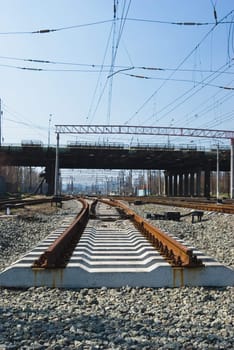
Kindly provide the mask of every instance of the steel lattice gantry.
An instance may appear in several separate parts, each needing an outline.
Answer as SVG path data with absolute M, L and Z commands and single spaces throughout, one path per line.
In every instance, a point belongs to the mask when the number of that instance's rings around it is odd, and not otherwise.
M 215 138 L 234 139 L 234 131 L 218 130 L 205 129 L 187 128 L 165 127 L 143 126 L 114 125 L 55 125 L 56 129 L 55 132 L 61 134 L 126 134 L 149 135 L 174 136 L 196 137 L 211 138 Z

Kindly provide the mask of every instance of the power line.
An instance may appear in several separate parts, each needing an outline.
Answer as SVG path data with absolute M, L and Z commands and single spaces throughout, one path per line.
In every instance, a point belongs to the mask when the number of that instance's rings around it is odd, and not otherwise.
M 230 60 L 232 54 L 234 51 L 234 28 L 233 24 L 230 24 L 228 34 L 228 44 L 227 51 L 228 51 L 227 53 Z M 231 18 L 234 19 L 234 16 Z
M 215 22 L 206 22 L 182 21 L 177 22 L 173 21 L 166 21 L 149 19 L 133 18 L 128 18 L 126 19 L 127 21 L 142 22 L 151 23 L 162 24 L 180 26 L 207 26 L 212 25 L 212 26 L 217 24 L 215 20 Z M 224 24 L 229 24 L 234 22 L 232 21 L 222 21 L 221 23 L 219 22 L 217 23 Z
M 184 120 L 182 119 L 181 125 L 185 125 L 184 124 L 188 125 L 194 118 L 195 115 L 197 119 L 198 118 L 201 118 L 212 110 L 214 109 L 214 104 L 212 101 L 207 107 L 206 105 L 203 109 L 202 107 L 203 106 L 212 99 L 212 100 L 218 96 L 218 94 L 223 93 L 221 90 L 216 93 L 208 98 L 205 99 L 196 109 L 191 112 L 190 113 L 190 117 L 188 120 L 188 116 L 183 117 L 185 118 Z M 231 91 L 227 94 L 226 94 L 215 101 L 215 105 L 218 106 L 220 106 L 226 102 L 230 99 L 234 97 L 234 95 L 233 91 Z M 233 80 L 229 82 L 233 84 Z M 199 108 L 202 108 L 202 109 L 199 110 Z
M 116 14 L 118 10 L 118 1 L 114 0 L 113 9 L 113 24 L 112 43 L 111 58 L 111 62 L 109 74 L 110 76 L 112 73 L 114 68 L 115 58 L 115 51 L 116 29 L 116 25 L 117 21 Z M 109 82 L 109 92 L 107 108 L 107 123 L 109 123 L 111 110 L 112 91 L 113 82 L 113 78 L 111 78 Z
M 160 113 L 164 110 L 171 106 L 171 105 L 185 97 L 185 98 L 176 105 L 162 116 L 161 116 L 159 120 L 163 119 L 164 117 L 173 111 L 180 106 L 189 99 L 200 91 L 211 82 L 217 78 L 217 77 L 218 76 L 212 77 L 214 74 L 213 72 L 211 75 L 204 79 L 203 80 L 200 85 L 202 85 L 198 90 L 194 91 L 193 90 L 198 87 L 196 86 L 191 88 L 181 95 L 175 99 L 170 103 L 162 108 L 158 113 Z M 221 66 L 219 71 L 217 71 L 218 75 L 220 75 L 223 73 L 223 69 L 229 69 L 229 63 L 225 64 L 226 65 Z M 149 120 L 152 117 L 145 119 L 145 122 Z M 212 78 L 208 81 L 210 82 L 205 81 L 209 78 Z M 188 97 L 187 95 L 191 92 L 192 92 Z
M 111 37 L 111 35 L 113 28 L 113 23 L 108 37 L 106 46 L 103 57 L 102 64 L 100 67 L 98 78 L 96 84 L 92 97 L 90 105 L 88 112 L 88 115 L 87 120 L 90 119 L 91 111 L 93 107 L 94 102 L 98 87 L 99 83 L 100 83 L 101 75 L 104 71 L 105 72 L 103 68 L 106 67 L 104 64 L 106 58 L 107 52 Z M 97 105 L 90 121 L 92 120 L 96 111 L 98 105 Z M 103 92 L 104 94 L 104 89 Z M 101 100 L 100 97 L 99 99 Z M 107 84 L 107 81 L 106 82 Z
M 24 31 L 6 31 L 0 32 L 0 35 L 29 35 L 42 34 L 46 34 L 67 30 L 69 30 L 81 28 L 103 24 L 109 23 L 113 22 L 113 19 L 106 19 L 108 20 L 103 20 L 99 21 L 73 25 L 60 27 L 56 28 L 45 28 L 36 30 Z M 160 24 L 180 26 L 186 26 L 184 27 L 193 26 L 205 26 L 221 24 L 230 24 L 234 22 L 232 21 L 224 21 L 220 22 L 215 19 L 215 22 L 185 21 L 181 21 L 177 22 L 173 21 L 166 21 L 150 19 L 138 18 L 124 18 L 120 17 L 115 20 L 119 21 L 123 21 L 140 22 Z
M 103 59 L 102 64 L 90 63 L 67 62 L 44 59 L 21 58 L 17 57 L 7 56 L 0 56 L 0 60 L 7 60 L 20 61 L 27 62 L 39 64 L 54 65 L 77 66 L 91 68 L 90 70 L 86 69 L 54 69 L 36 68 L 39 70 L 43 71 L 47 71 L 76 72 L 74 71 L 81 72 L 100 72 L 100 70 L 104 72 L 109 72 L 112 65 L 105 64 Z M 133 63 L 131 66 L 123 65 L 115 65 L 115 68 L 119 70 L 113 72 L 113 76 L 125 70 L 140 70 L 155 71 L 184 72 L 205 73 L 213 73 L 217 72 L 216 70 L 206 69 L 193 69 L 187 68 L 181 69 L 165 67 L 134 66 Z M 32 68 L 30 67 L 26 67 L 18 66 L 10 64 L 0 64 L 0 66 L 12 68 L 23 69 Z M 224 72 L 224 74 L 228 74 L 232 75 L 234 72 Z M 106 48 L 104 57 L 106 57 L 107 48 Z M 109 38 L 108 41 L 109 44 Z
M 99 97 L 97 101 L 96 106 L 92 115 L 92 119 L 94 118 L 94 114 L 95 115 L 101 101 L 104 94 L 105 90 L 107 86 L 108 80 L 108 76 L 105 81 L 104 85 L 99 95 Z M 109 67 L 111 70 L 111 65 L 109 65 Z M 109 99 L 110 101 L 110 96 Z M 121 67 L 123 67 L 122 65 Z M 108 71 L 110 72 L 110 70 Z
M 46 34 L 59 31 L 75 29 L 85 27 L 93 26 L 103 24 L 110 23 L 114 20 L 103 20 L 101 21 L 93 22 L 82 24 L 78 24 L 69 26 L 61 27 L 50 29 L 41 29 L 33 31 L 20 31 L 4 32 L 0 32 L 0 35 L 12 35 L 39 34 Z
M 66 69 L 59 68 L 53 69 L 49 68 L 31 67 L 23 66 L 19 66 L 8 64 L 1 64 L 0 62 L 0 67 L 10 68 L 15 69 L 22 70 L 26 70 L 40 72 L 69 72 L 92 73 L 108 73 L 111 71 L 107 68 L 110 68 L 110 65 L 101 65 L 81 64 L 76 65 L 81 65 L 89 67 L 93 67 L 93 69 Z M 218 73 L 214 70 L 182 69 L 166 68 L 138 67 L 131 66 L 129 67 L 126 66 L 126 68 L 122 68 L 117 71 L 113 72 L 113 74 L 106 77 L 109 78 L 113 75 L 115 75 L 119 73 L 123 74 L 122 72 L 130 70 L 136 70 L 134 69 L 142 70 L 166 71 L 188 72 L 201 73 Z M 124 74 L 134 77 L 149 79 L 160 80 L 165 80 L 165 78 L 159 78 L 151 76 L 142 76 L 134 74 Z M 224 75 L 233 75 L 234 72 L 223 72 Z M 179 79 L 169 79 L 168 77 L 167 81 L 183 81 Z M 115 68 L 122 67 L 124 66 L 115 66 Z M 101 69 L 94 69 L 99 67 Z M 195 82 L 194 79 L 190 81 Z M 73 65 L 75 64 L 70 64 Z M 189 81 L 191 80 L 186 80 Z
M 112 51 L 111 64 L 110 71 L 108 77 L 110 77 L 109 84 L 108 108 L 107 115 L 107 123 L 109 124 L 110 120 L 111 108 L 112 99 L 113 85 L 113 72 L 116 59 L 120 41 L 122 36 L 123 31 L 126 20 L 127 15 L 129 11 L 131 3 L 131 0 L 129 0 L 129 2 L 125 13 L 126 1 L 126 0 L 124 2 L 123 10 L 122 11 L 122 15 L 120 23 L 119 33 L 115 44 L 116 27 L 116 23 L 118 7 L 118 1 L 114 0 L 114 28 L 113 32 Z
M 27 67 L 10 65 L 0 64 L 0 67 L 10 68 L 15 69 L 28 71 L 43 72 L 68 72 L 68 73 L 70 72 L 75 73 L 73 72 L 84 73 L 99 73 L 101 69 L 97 70 L 73 69 L 53 69 L 39 68 Z M 103 73 L 107 73 L 110 71 L 106 69 L 107 70 L 102 70 Z
M 171 73 L 168 78 L 166 78 L 159 88 L 154 91 L 144 102 L 138 109 L 125 123 L 126 124 L 127 124 L 148 104 L 151 100 L 164 86 L 167 82 L 169 78 L 170 80 L 175 73 L 188 59 L 197 49 L 206 39 L 214 30 L 217 26 L 217 24 L 215 24 L 203 37 L 200 41 L 189 53 L 179 64 L 176 69 L 176 70 Z M 227 18 L 234 12 L 234 10 L 231 10 L 228 14 L 223 17 L 218 23 L 219 24 L 221 23 Z
M 24 121 L 19 119 L 22 118 L 27 119 L 19 114 L 21 113 L 19 113 L 10 109 L 4 101 L 3 105 L 3 109 L 5 112 L 5 116 L 6 114 L 8 114 L 18 119 L 7 118 L 6 115 L 4 118 L 4 120 L 20 125 L 33 129 L 37 130 L 37 134 L 38 133 L 41 131 L 46 131 L 47 133 L 47 127 L 41 126 L 33 123 L 29 120 L 30 121 Z M 45 136 L 43 135 L 41 134 L 41 136 Z
M 176 82 L 180 82 L 193 83 L 193 84 L 214 87 L 227 90 L 234 90 L 234 87 L 218 85 L 206 83 L 204 85 L 204 81 L 198 81 L 186 79 L 168 79 L 168 81 Z M 140 75 L 131 74 L 125 73 L 120 73 L 131 77 L 143 79 L 158 80 L 165 80 L 165 78 L 156 77 L 152 77 Z

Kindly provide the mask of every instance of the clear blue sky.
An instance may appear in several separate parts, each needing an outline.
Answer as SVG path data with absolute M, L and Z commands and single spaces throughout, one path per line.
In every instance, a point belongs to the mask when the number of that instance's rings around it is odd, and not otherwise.
M 234 91 L 223 87 L 234 88 L 234 12 L 230 13 L 234 8 L 234 0 L 119 0 L 116 15 L 117 21 L 113 22 L 113 0 L 2 0 L 0 15 L 0 97 L 2 101 L 2 135 L 5 143 L 19 143 L 23 140 L 40 140 L 46 145 L 48 140 L 49 120 L 51 115 L 50 143 L 55 144 L 54 124 L 116 124 L 170 126 L 234 130 Z M 75 140 L 88 141 L 88 136 L 73 136 L 62 137 L 61 143 Z M 167 142 L 167 137 L 150 138 L 149 142 Z M 179 22 L 194 22 L 208 25 L 184 25 L 172 24 Z M 32 32 L 46 29 L 62 29 L 42 34 Z M 122 141 L 117 134 L 109 138 L 114 142 Z M 55 63 L 31 62 L 26 60 L 36 60 L 49 61 Z M 133 68 L 134 67 L 159 68 L 163 70 Z M 112 67 L 113 51 L 117 51 Z M 214 10 L 216 11 L 217 25 L 215 26 Z M 184 143 L 176 138 L 175 142 Z M 92 138 L 100 139 L 100 135 Z M 127 19 L 121 21 L 121 16 Z M 126 68 L 132 69 L 119 71 Z M 107 77 L 112 74 L 112 79 Z

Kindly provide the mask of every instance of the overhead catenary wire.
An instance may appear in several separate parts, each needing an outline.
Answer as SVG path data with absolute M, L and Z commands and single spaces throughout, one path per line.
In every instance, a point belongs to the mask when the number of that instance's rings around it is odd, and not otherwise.
M 67 72 L 94 73 L 98 73 L 102 72 L 105 73 L 109 73 L 109 69 L 107 68 L 111 67 L 106 65 L 99 66 L 100 68 L 101 69 L 97 69 L 98 65 L 95 66 L 93 65 L 93 69 L 73 69 L 53 68 L 55 69 L 49 68 L 34 67 L 24 66 L 20 66 L 9 64 L 4 64 L 0 63 L 0 67 L 13 68 L 11 69 L 28 70 L 42 72 Z M 128 67 L 120 69 L 119 70 L 114 72 L 113 75 L 124 72 L 124 71 L 135 70 L 135 69 L 140 70 L 146 70 L 165 71 L 163 72 L 170 71 L 175 71 L 175 69 L 171 68 L 156 68 L 138 67 L 130 66 L 132 67 Z M 218 71 L 214 70 L 198 70 L 184 69 L 180 69 L 182 70 L 177 70 L 177 72 L 191 72 L 191 71 L 199 73 L 215 73 Z M 234 73 L 234 72 L 223 72 L 224 75 L 233 75 Z M 144 77 L 147 79 L 156 79 L 158 78 L 152 76 L 150 77 Z M 177 79 L 167 79 L 168 81 L 172 81 Z M 133 74 L 132 76 L 134 77 L 138 77 L 139 76 Z M 166 78 L 160 78 L 159 79 L 163 80 Z M 110 78 L 110 75 L 108 75 L 107 78 Z M 91 67 L 92 65 L 86 65 Z
M 224 123 L 225 122 L 232 120 L 234 120 L 233 116 L 234 110 L 231 111 L 226 114 L 222 116 L 221 116 L 223 119 L 220 118 L 218 121 L 218 119 L 214 121 L 212 121 L 202 124 L 202 127 L 209 128 L 207 127 L 212 128 L 217 127 L 219 125 Z
M 203 123 L 199 123 L 199 127 L 205 129 L 209 128 L 209 129 L 217 127 L 217 126 L 234 119 L 233 114 L 234 116 L 234 109 L 223 114 L 221 114 L 216 118 Z M 200 113 L 198 117 L 195 116 L 191 117 L 191 120 L 195 118 L 201 117 L 206 114 L 204 113 L 203 115 L 201 114 Z M 189 123 L 189 120 L 185 122 L 183 123 L 180 124 L 182 125 L 186 124 L 188 127 Z M 177 138 L 175 138 L 175 141 L 177 141 Z M 205 118 L 201 119 L 204 120 L 204 119 Z
M 30 64 L 24 65 L 29 67 L 18 67 L 19 66 L 17 63 L 17 69 L 22 69 L 20 70 L 25 71 L 29 70 L 29 75 L 31 70 L 33 75 L 33 71 L 35 71 L 35 76 L 37 75 L 36 74 L 44 71 L 47 72 L 62 72 L 66 73 L 66 71 L 69 75 L 69 72 L 78 72 L 78 74 L 83 72 L 86 73 L 92 72 L 96 74 L 97 73 L 105 79 L 105 74 L 109 72 L 110 65 L 103 65 L 102 69 L 100 64 L 95 67 L 93 65 L 89 65 L 89 67 L 85 66 L 76 67 L 76 66 L 70 68 L 74 68 L 76 69 L 63 69 L 67 67 L 65 67 L 60 68 L 61 66 L 58 67 L 59 63 L 58 62 L 54 63 L 50 63 L 45 60 L 42 63 L 39 59 L 38 62 L 35 58 L 35 60 L 30 62 Z M 142 73 L 142 71 L 140 72 L 134 70 L 141 69 L 146 69 L 150 72 L 150 69 L 155 70 L 155 71 L 161 69 L 166 71 L 167 68 L 151 67 L 144 67 L 142 64 L 142 67 L 134 67 L 133 69 L 133 63 L 130 67 L 130 65 L 125 68 L 123 68 L 122 67 L 115 64 L 114 66 L 114 70 L 113 74 L 115 75 L 119 73 L 123 74 L 125 69 L 128 70 L 132 70 L 135 75 L 139 75 L 140 76 L 141 74 L 146 76 L 147 75 L 153 75 L 153 73 L 148 73 L 146 74 L 146 71 Z M 155 76 L 157 77 L 150 77 L 150 79 L 160 79 L 160 75 L 162 78 L 162 80 L 164 80 L 163 75 L 165 73 L 161 74 L 157 74 L 156 72 Z M 172 72 L 173 71 L 179 72 L 186 71 L 181 68 L 181 69 L 168 68 L 168 71 Z M 208 70 L 203 69 L 199 69 L 195 70 L 191 69 L 191 71 L 196 72 L 208 72 Z M 221 90 L 225 90 L 223 87 L 228 86 L 226 87 L 231 87 L 232 85 L 226 85 L 224 79 L 222 81 L 223 83 L 222 89 L 218 89 Z M 203 79 L 195 79 L 195 77 L 193 82 L 195 85 L 199 85 L 199 81 Z M 229 70 L 221 73 L 224 74 L 222 75 L 234 74 Z M 190 22 L 185 19 L 184 23 L 188 23 L 183 26 L 190 25 L 192 26 L 194 24 L 188 24 Z M 179 74 L 175 77 L 178 77 L 177 81 L 179 82 L 181 77 Z M 177 80 L 172 78 L 167 80 L 168 82 L 171 81 L 175 81 Z M 192 30 L 193 34 L 196 31 L 195 26 L 194 26 Z M 230 43 L 230 51 L 231 49 L 231 38 L 229 39 Z M 75 65 L 79 65 L 79 63 L 74 63 Z M 180 25 L 178 21 L 176 25 Z M 207 88 L 210 85 L 206 84 Z M 129 23 L 131 21 L 130 17 L 129 19 Z M 213 25 L 216 23 L 214 22 L 211 24 Z M 28 72 L 24 74 L 27 76 Z M 232 22 L 229 21 L 225 21 L 230 23 Z M 185 31 L 186 30 L 182 29 L 184 33 Z M 209 89 L 209 91 L 213 90 L 214 89 Z M 217 14 L 218 16 L 219 14 L 219 10 Z M 110 22 L 112 26 L 113 22 Z M 123 63 L 125 61 L 123 61 L 119 63 Z M 65 63 L 69 65 L 69 62 Z M 228 93 L 230 92 L 231 94 L 231 91 L 227 91 Z M 197 90 L 198 88 L 200 86 L 197 86 Z M 91 121 L 89 117 L 89 122 Z M 50 66 L 51 67 L 53 68 L 51 70 Z M 128 17 L 126 20 L 128 21 Z M 148 19 L 144 19 L 142 20 L 146 20 Z M 94 30 L 97 28 L 93 28 Z M 231 27 L 232 24 L 229 26 Z M 121 67 L 122 68 L 119 68 L 117 67 Z M 153 26 L 150 27 L 153 28 Z M 22 66 L 24 66 L 23 63 Z M 186 70 L 189 71 L 189 70 L 190 69 Z M 119 72 L 116 71 L 119 70 Z M 221 80 L 222 79 L 218 80 L 221 81 Z M 134 106 L 137 107 L 137 106 L 138 105 Z M 216 1 L 215 4 L 216 6 Z M 224 23 L 223 21 L 222 24 Z M 47 51 L 42 51 L 45 52 Z M 231 50 L 230 53 L 231 55 Z M 105 66 L 106 68 L 103 67 Z M 211 74 L 211 69 L 210 72 Z M 216 80 L 215 83 L 217 82 Z M 101 83 L 100 86 L 101 88 Z M 158 110 L 158 105 L 157 108 Z
M 102 99 L 104 95 L 104 93 L 106 89 L 107 85 L 109 81 L 108 82 L 108 77 L 107 79 L 106 77 L 105 82 L 101 91 L 98 98 L 96 105 L 92 114 L 92 116 L 90 121 L 91 123 L 91 119 L 92 121 L 96 113 Z M 120 35 L 119 33 L 119 41 L 120 39 L 122 34 Z M 111 70 L 111 67 L 112 65 L 109 66 Z M 110 69 L 109 72 L 107 73 L 110 73 Z M 118 43 L 118 40 L 117 41 Z M 109 98 L 110 100 L 110 97 Z
M 107 19 L 109 20 L 105 20 L 87 23 L 67 26 L 55 28 L 50 28 L 28 31 L 16 31 L 0 32 L 0 35 L 23 35 L 28 34 L 26 35 L 33 34 L 46 34 L 61 31 L 74 29 L 92 26 L 109 23 L 113 21 L 112 19 Z
M 223 95 L 219 98 L 217 98 L 218 95 L 223 94 L 224 91 L 220 90 L 214 94 L 204 100 L 194 109 L 188 113 L 186 113 L 186 116 L 182 117 L 181 124 L 182 125 L 186 124 L 187 125 L 192 121 L 194 120 L 194 116 L 196 116 L 196 118 L 200 118 L 203 117 L 214 109 L 214 98 L 215 100 L 215 104 L 216 106 L 220 106 L 232 98 L 234 98 L 234 92 L 232 91 L 228 92 L 227 94 Z M 234 80 L 230 80 L 229 84 L 233 84 Z M 207 103 L 211 103 L 209 104 L 207 106 Z
M 47 134 L 48 130 L 48 128 L 42 125 L 39 125 L 32 122 L 24 116 L 17 112 L 11 109 L 5 101 L 3 101 L 2 108 L 4 112 L 4 124 L 6 121 L 15 124 L 19 126 L 19 125 L 31 130 L 35 130 L 37 134 L 43 137 Z M 8 117 L 8 115 L 14 117 L 12 118 Z M 4 127 L 3 130 L 4 132 Z
M 114 1 L 113 6 L 113 27 L 112 40 L 111 59 L 111 63 L 110 67 L 109 74 L 112 74 L 114 68 L 115 58 L 115 50 L 117 50 L 115 46 L 116 44 L 115 42 L 116 38 L 116 21 L 117 17 L 116 16 L 118 9 L 118 4 L 119 4 L 117 0 L 112 0 Z M 111 109 L 112 91 L 113 79 L 110 79 L 109 84 L 108 102 L 107 105 L 107 124 L 109 124 L 110 118 Z
M 163 118 L 169 114 L 177 108 L 183 104 L 189 99 L 200 91 L 206 86 L 211 83 L 211 82 L 217 78 L 217 76 L 213 76 L 214 74 L 213 72 L 211 75 L 206 78 L 203 79 L 200 84 L 191 88 L 181 95 L 179 96 L 175 99 L 169 104 L 165 106 L 159 111 L 158 110 L 158 114 L 162 112 L 169 107 L 175 103 L 180 100 L 178 103 L 167 112 L 162 115 L 158 120 L 158 121 L 163 119 Z M 221 75 L 225 69 L 229 69 L 229 63 L 222 65 L 219 70 L 216 74 Z M 150 117 L 146 119 L 148 120 L 152 117 Z M 210 80 L 208 81 L 206 80 L 210 78 Z M 196 90 L 194 90 L 198 87 L 200 87 Z M 189 95 L 187 94 L 192 93 Z M 182 101 L 181 100 L 183 98 L 184 98 Z
M 125 9 L 127 1 L 125 0 L 124 1 L 123 9 L 122 10 L 122 14 L 120 24 L 119 31 L 117 39 L 115 38 L 116 32 L 116 21 L 118 13 L 118 1 L 114 0 L 114 28 L 113 32 L 112 51 L 111 64 L 110 71 L 108 76 L 110 77 L 109 82 L 109 92 L 108 101 L 107 120 L 107 124 L 109 124 L 110 120 L 111 111 L 113 83 L 113 72 L 117 55 L 118 50 L 124 27 L 124 26 L 126 22 L 127 15 L 129 11 L 131 3 L 131 0 L 129 0 L 126 11 L 125 13 Z
M 105 65 L 104 64 L 106 58 L 107 52 L 109 45 L 111 37 L 111 36 L 113 29 L 113 24 L 112 24 L 110 32 L 108 37 L 106 46 L 105 48 L 103 57 L 101 66 L 100 66 L 98 78 L 95 86 L 88 112 L 87 119 L 90 123 L 91 122 L 94 116 L 94 112 L 92 115 L 92 119 L 91 116 L 91 114 L 93 107 L 97 91 L 98 87 L 99 84 L 101 80 L 101 76 L 103 72 L 107 72 L 110 70 L 105 71 L 103 68 L 107 66 Z M 109 69 L 109 66 L 108 67 Z M 103 91 L 104 93 L 104 90 Z
M 203 81 L 198 81 L 186 79 L 168 79 L 168 81 L 180 82 L 193 83 L 193 84 L 214 87 L 227 90 L 234 90 L 234 86 L 225 86 L 213 84 L 205 83 L 205 85 Z M 158 77 L 153 77 L 141 75 L 130 74 L 126 73 L 121 73 L 123 74 L 131 77 L 143 79 L 158 80 L 163 80 L 166 78 Z
M 93 26 L 109 23 L 113 22 L 113 19 L 105 19 L 107 20 L 103 20 L 85 23 L 77 24 L 66 26 L 54 28 L 44 28 L 35 30 L 21 31 L 4 31 L 0 32 L 0 35 L 32 35 L 43 34 L 41 35 L 57 32 L 76 29 Z M 125 17 L 124 19 L 125 21 L 140 22 L 160 24 L 178 26 L 206 26 L 218 24 L 216 23 L 216 19 L 215 22 L 188 21 L 177 21 L 179 22 L 171 21 L 167 21 L 151 19 L 141 18 L 129 18 Z M 221 24 L 228 24 L 233 23 L 232 21 L 222 21 Z M 122 21 L 123 19 L 124 18 L 120 17 L 115 20 L 119 21 Z
M 28 62 L 34 64 L 43 64 L 39 67 L 30 67 L 18 66 L 11 64 L 0 64 L 0 66 L 11 68 L 21 69 L 34 68 L 39 71 L 58 72 L 76 72 L 94 72 L 96 73 L 102 71 L 106 73 L 110 71 L 111 64 L 104 64 L 107 51 L 110 39 L 108 38 L 104 57 L 101 64 L 93 63 L 86 63 L 70 62 L 42 59 L 23 58 L 8 56 L 0 56 L 0 60 L 6 60 L 21 61 Z M 182 72 L 205 73 L 214 73 L 218 70 L 211 69 L 179 68 L 181 69 L 166 67 L 162 67 L 146 66 L 142 65 L 140 66 L 136 66 L 132 64 L 131 66 L 123 65 L 115 65 L 116 71 L 113 72 L 113 76 L 126 70 L 136 70 L 157 71 Z M 88 69 L 68 69 L 58 68 L 54 69 L 48 68 L 41 68 L 45 65 L 50 65 L 54 66 L 56 65 L 75 66 L 84 67 Z M 222 74 L 229 75 L 234 74 L 234 72 L 225 72 Z M 230 58 L 230 61 L 234 59 L 234 58 Z M 109 35 L 111 35 L 112 28 Z M 110 76 L 106 77 L 109 78 Z
M 65 69 L 57 68 L 59 69 L 44 68 L 40 68 L 23 66 L 19 66 L 7 64 L 1 64 L 0 62 L 0 67 L 10 68 L 15 69 L 22 70 L 26 70 L 38 72 L 64 72 L 93 73 L 109 73 L 109 69 Z M 124 74 L 137 78 L 141 78 L 155 80 L 165 80 L 165 78 L 156 77 L 150 76 L 146 76 L 134 74 Z M 147 69 L 152 70 L 152 68 L 132 67 L 127 67 L 129 68 L 124 68 L 119 70 L 119 71 L 114 72 L 113 75 L 124 72 L 125 71 L 136 69 Z M 194 80 L 178 79 L 167 79 L 168 81 L 189 82 L 199 83 Z M 197 70 L 193 72 L 208 73 L 217 73 L 217 71 L 213 70 Z M 174 71 L 174 69 L 167 68 L 163 69 L 159 69 L 155 68 L 155 70 Z M 223 72 L 222 74 L 227 75 L 225 74 L 230 75 L 234 74 L 234 72 Z M 192 70 L 190 70 L 176 70 L 179 72 L 188 72 Z M 225 87 L 221 86 L 209 85 L 216 87 L 225 88 Z M 110 78 L 109 74 L 106 78 Z M 227 85 L 226 89 L 230 89 Z
M 231 58 L 234 53 L 234 26 L 232 22 L 229 27 L 228 33 L 228 37 L 227 54 L 229 59 Z M 234 16 L 231 18 L 234 19 Z
M 143 103 L 137 110 L 137 111 L 132 114 L 127 120 L 125 123 L 126 124 L 127 124 L 135 118 L 139 113 L 152 99 L 165 85 L 167 83 L 168 79 L 172 78 L 172 77 L 178 69 L 182 67 L 183 65 L 188 59 L 206 39 L 217 27 L 217 24 L 215 24 L 202 38 L 199 42 L 185 57 L 178 65 L 176 68 L 176 70 L 169 75 L 163 82 Z M 218 23 L 219 24 L 225 20 L 227 18 L 233 14 L 234 10 L 231 10 L 224 16 L 223 17 Z

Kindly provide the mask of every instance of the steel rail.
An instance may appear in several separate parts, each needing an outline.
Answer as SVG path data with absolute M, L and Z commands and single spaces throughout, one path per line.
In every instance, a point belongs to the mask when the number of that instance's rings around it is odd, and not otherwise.
M 14 198 L 10 199 L 0 200 L 0 209 L 3 209 L 7 207 L 16 208 L 22 207 L 25 205 L 34 205 L 46 203 L 50 203 L 51 201 L 51 197 L 42 198 L 38 198 L 34 199 L 30 198 L 26 199 L 20 199 Z
M 89 204 L 83 199 L 79 199 L 83 206 L 81 210 L 78 214 L 76 218 L 70 226 L 59 236 L 39 258 L 33 263 L 32 268 L 42 268 L 46 269 L 53 268 L 61 268 L 65 267 L 68 260 L 80 238 L 86 225 L 89 218 Z
M 177 241 L 148 222 L 138 215 L 126 205 L 119 201 L 111 199 L 113 200 L 98 199 L 102 202 L 109 205 L 114 206 L 124 211 L 125 214 L 133 221 L 136 226 L 146 237 L 153 245 L 165 258 L 172 266 L 177 267 L 201 267 L 204 265 L 202 263 L 193 252 L 192 248 L 188 248 Z
M 117 197 L 116 199 L 132 202 L 137 201 L 142 202 L 142 204 L 146 204 L 146 203 L 163 205 L 167 206 L 171 206 L 187 208 L 202 210 L 207 211 L 215 211 L 223 213 L 234 214 L 234 204 L 222 202 L 223 203 L 216 203 L 211 201 L 203 202 L 205 201 L 196 200 L 192 201 L 185 198 L 181 200 L 180 200 L 176 198 L 167 198 L 145 197 L 141 197 L 139 200 L 139 197 Z
M 153 200 L 152 203 L 172 206 L 171 205 L 178 207 L 181 207 L 195 209 L 207 211 L 214 211 L 223 213 L 234 214 L 234 205 L 232 204 L 218 203 L 209 203 L 199 202 L 181 201 L 177 200 L 169 201 L 157 200 Z
M 189 208 L 202 210 L 207 211 L 213 211 L 230 214 L 234 214 L 234 207 L 233 205 L 217 204 L 212 203 L 208 204 L 204 203 L 193 203 L 185 202 L 184 204 L 181 202 L 174 202 L 173 205 L 179 207 L 184 207 Z M 164 204 L 167 205 L 172 205 L 170 204 Z
M 30 206 L 47 203 L 51 203 L 51 206 L 55 201 L 54 197 L 49 196 L 51 197 L 33 198 L 32 197 L 21 199 L 17 198 L 5 199 L 0 200 L 0 210 L 2 210 L 8 207 L 11 208 L 15 209 L 24 207 L 26 205 Z M 72 198 L 68 196 L 62 196 L 58 198 L 60 202 L 69 200 Z

